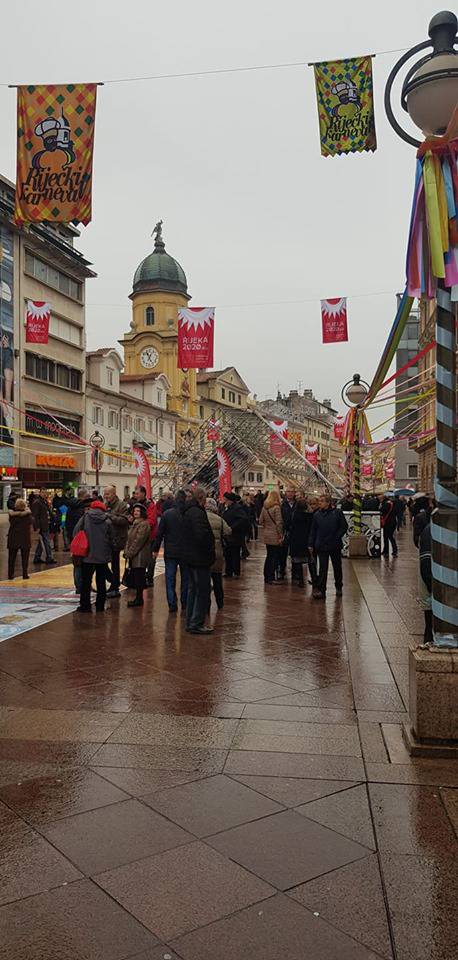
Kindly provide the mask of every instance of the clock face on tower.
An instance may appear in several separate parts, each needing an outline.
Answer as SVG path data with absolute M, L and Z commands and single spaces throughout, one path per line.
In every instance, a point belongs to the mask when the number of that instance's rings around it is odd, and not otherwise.
M 158 363 L 159 359 L 159 355 L 157 351 L 154 347 L 147 347 L 141 352 L 140 357 L 140 361 L 143 367 L 148 369 L 155 368 Z

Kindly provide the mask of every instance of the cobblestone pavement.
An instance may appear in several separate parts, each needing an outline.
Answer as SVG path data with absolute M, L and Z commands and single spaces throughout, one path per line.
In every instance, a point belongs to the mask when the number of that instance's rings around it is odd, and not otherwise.
M 330 588 L 326 604 L 312 601 L 309 591 L 288 585 L 265 588 L 262 581 L 263 547 L 254 548 L 240 581 L 227 582 L 225 609 L 212 615 L 216 630 L 209 639 L 185 634 L 181 617 L 167 613 L 163 577 L 157 579 L 143 609 L 127 609 L 125 595 L 102 615 L 68 614 L 0 643 L 0 960 L 307 960 L 457 960 L 457 905 L 458 763 L 444 760 L 411 760 L 402 743 L 401 726 L 406 717 L 408 648 L 423 630 L 416 599 L 417 557 L 405 530 L 398 560 L 345 562 L 343 601 Z

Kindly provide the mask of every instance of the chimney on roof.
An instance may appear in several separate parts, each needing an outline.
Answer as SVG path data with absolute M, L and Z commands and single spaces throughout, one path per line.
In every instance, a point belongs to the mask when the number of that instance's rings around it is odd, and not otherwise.
M 311 399 L 313 399 L 313 391 L 310 389 L 306 389 L 303 393 L 304 398 Z
M 331 399 L 328 398 L 323 400 L 323 405 L 328 407 L 332 408 L 332 403 Z
M 291 399 L 292 398 L 298 397 L 298 391 L 296 390 L 290 390 L 290 391 L 289 395 Z

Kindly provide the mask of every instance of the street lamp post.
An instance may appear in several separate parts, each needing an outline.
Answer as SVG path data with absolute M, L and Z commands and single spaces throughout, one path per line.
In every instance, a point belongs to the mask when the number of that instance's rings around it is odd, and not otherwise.
M 434 647 L 458 649 L 458 520 L 456 390 L 456 322 L 451 300 L 451 291 L 442 278 L 437 279 L 436 334 L 436 447 L 437 467 L 435 493 L 438 507 L 433 516 L 431 525 L 432 547 L 432 599 Z M 444 11 L 434 16 L 429 25 L 429 39 L 418 44 L 404 54 L 391 71 L 385 90 L 385 106 L 388 119 L 398 135 L 412 146 L 420 147 L 420 142 L 404 131 L 394 116 L 391 104 L 391 93 L 394 81 L 400 70 L 411 57 L 427 47 L 433 47 L 432 52 L 423 57 L 410 68 L 404 80 L 401 96 L 401 106 L 427 137 L 444 135 L 458 102 L 458 55 L 456 50 L 458 21 L 454 13 Z
M 361 378 L 359 374 L 354 374 L 353 379 L 344 385 L 341 395 L 346 406 L 354 410 L 352 453 L 353 479 L 353 520 L 354 544 L 350 536 L 350 555 L 355 556 L 359 554 L 367 555 L 366 543 L 362 545 L 360 541 L 362 525 L 361 520 L 362 507 L 361 490 L 361 470 L 360 447 L 361 415 L 361 407 L 368 394 L 369 386 Z

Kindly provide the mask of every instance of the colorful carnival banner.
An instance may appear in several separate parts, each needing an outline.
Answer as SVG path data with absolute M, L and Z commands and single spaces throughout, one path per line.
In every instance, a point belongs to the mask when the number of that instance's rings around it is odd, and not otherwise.
M 208 441 L 218 441 L 220 438 L 220 431 L 219 429 L 220 425 L 220 421 L 216 419 L 211 419 L 208 421 L 207 438 Z
M 307 444 L 305 446 L 305 458 L 312 466 L 316 467 L 318 464 L 318 444 L 311 445 Z
M 46 302 L 28 300 L 26 311 L 26 343 L 36 343 L 47 344 L 49 339 L 49 329 L 51 309 L 50 304 Z
M 289 434 L 289 439 L 293 446 L 300 452 L 302 448 L 302 434 L 298 431 L 294 431 Z
M 345 426 L 345 417 L 340 415 L 335 418 L 333 428 L 333 432 L 334 438 L 340 441 L 343 439 Z
M 137 478 L 137 484 L 140 486 L 144 486 L 146 491 L 146 496 L 149 500 L 151 497 L 151 482 L 150 465 L 146 455 L 143 449 L 134 446 L 133 450 L 135 459 L 135 463 Z
M 376 147 L 375 123 L 373 97 L 372 57 L 366 56 L 355 58 L 314 64 L 315 79 L 319 119 L 321 152 L 324 157 L 354 152 L 374 151 Z
M 362 476 L 369 477 L 371 477 L 373 472 L 373 468 L 371 463 L 363 463 L 361 469 Z
M 195 368 L 203 369 L 213 367 L 214 331 L 214 318 L 215 312 L 214 308 L 198 307 L 191 308 L 180 308 L 178 312 L 178 368 L 186 369 Z
M 288 439 L 288 420 L 275 419 L 269 422 L 269 425 L 273 431 L 270 437 L 270 453 L 277 459 L 282 459 L 288 448 L 283 440 Z
M 19 86 L 17 94 L 17 171 L 15 221 L 18 225 L 42 221 L 87 224 L 91 221 L 92 173 L 94 132 L 97 84 L 68 84 L 45 86 Z
M 229 455 L 225 449 L 220 447 L 216 450 L 218 470 L 219 496 L 221 499 L 225 493 L 231 492 L 232 486 L 231 465 Z
M 0 466 L 11 467 L 14 462 L 13 438 L 14 434 L 14 295 L 14 239 L 12 231 L 5 225 L 0 223 L 0 401 Z
M 321 300 L 322 332 L 322 343 L 348 342 L 347 307 L 346 298 L 330 298 L 332 299 Z

